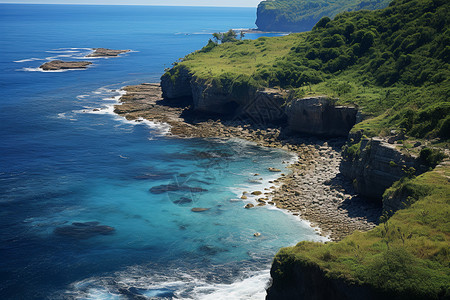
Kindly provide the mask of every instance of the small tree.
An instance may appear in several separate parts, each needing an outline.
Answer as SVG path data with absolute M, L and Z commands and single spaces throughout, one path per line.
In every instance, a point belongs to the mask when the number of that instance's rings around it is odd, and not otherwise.
M 240 40 L 242 40 L 244 38 L 245 34 L 245 32 L 244 31 L 240 31 Z

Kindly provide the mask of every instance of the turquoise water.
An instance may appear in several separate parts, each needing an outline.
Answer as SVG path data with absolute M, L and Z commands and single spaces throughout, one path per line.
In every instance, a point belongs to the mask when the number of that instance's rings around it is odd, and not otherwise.
M 272 257 L 280 247 L 294 244 L 299 241 L 321 239 L 312 228 L 279 210 L 264 206 L 248 210 L 243 205 L 256 199 L 251 197 L 246 202 L 239 199 L 243 191 L 263 191 L 275 177 L 267 167 L 283 168 L 296 157 L 284 151 L 262 148 L 241 140 L 201 139 L 180 139 L 164 137 L 166 127 L 148 122 L 135 123 L 126 121 L 111 112 L 121 86 L 145 82 L 157 82 L 164 68 L 180 57 L 205 45 L 212 32 L 254 27 L 255 10 L 246 8 L 217 8 L 24 5 L 0 5 L 0 66 L 0 82 L 3 96 L 0 101 L 0 291 L 1 299 L 131 299 L 138 297 L 176 299 L 263 299 Z M 41 72 L 36 68 L 43 62 L 54 59 L 83 59 L 93 46 L 134 50 L 118 58 L 93 59 L 94 66 L 84 71 Z M 152 193 L 151 188 L 170 184 L 200 188 L 203 192 L 179 191 Z M 194 207 L 209 208 L 203 212 L 191 212 Z M 262 234 L 257 238 L 253 236 L 256 231 Z

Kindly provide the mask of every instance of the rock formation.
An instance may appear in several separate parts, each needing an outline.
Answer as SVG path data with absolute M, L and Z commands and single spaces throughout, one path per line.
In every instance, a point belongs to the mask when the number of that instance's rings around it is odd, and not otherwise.
M 399 180 L 410 172 L 414 175 L 418 175 L 426 170 L 417 157 L 411 154 L 402 153 L 396 146 L 387 142 L 380 138 L 375 138 L 369 139 L 361 137 L 361 133 L 350 135 L 355 144 L 356 152 L 350 151 L 348 146 L 344 151 L 344 159 L 341 164 L 340 170 L 343 175 L 352 180 L 354 187 L 358 193 L 367 197 L 379 200 L 381 201 L 382 196 L 385 190 L 391 186 L 395 182 Z M 400 208 L 395 205 L 383 205 L 383 209 L 396 210 Z
M 83 61 L 71 61 L 67 62 L 59 60 L 52 60 L 54 61 L 47 62 L 41 65 L 40 68 L 47 71 L 48 70 L 52 71 L 70 69 L 86 69 L 87 67 L 88 66 L 92 64 L 91 62 Z
M 104 48 L 93 48 L 94 52 L 87 55 L 86 57 L 116 57 L 121 54 L 124 53 L 130 52 L 132 50 L 116 50 Z
M 356 107 L 336 106 L 334 105 L 332 100 L 324 96 L 319 96 L 317 97 L 311 97 L 300 99 L 295 99 L 286 106 L 286 113 L 288 117 L 288 124 L 291 129 L 298 132 L 317 135 L 342 136 L 346 136 L 355 123 L 357 111 Z

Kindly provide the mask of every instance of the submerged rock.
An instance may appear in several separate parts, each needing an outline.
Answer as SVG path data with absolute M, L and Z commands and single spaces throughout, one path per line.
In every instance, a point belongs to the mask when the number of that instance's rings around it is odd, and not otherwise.
M 249 209 L 249 208 L 253 208 L 254 206 L 255 205 L 251 203 L 247 203 L 249 204 L 246 204 L 244 208 Z
M 209 208 L 205 208 L 195 207 L 197 208 L 192 208 L 191 211 L 194 212 L 201 212 L 206 211 L 211 209 Z
M 88 66 L 92 64 L 91 62 L 83 61 L 71 61 L 67 62 L 59 60 L 52 60 L 54 61 L 47 62 L 41 65 L 40 68 L 44 70 L 50 70 L 52 71 L 70 69 L 86 69 L 87 67 Z
M 179 199 L 172 202 L 175 204 L 181 205 L 185 204 L 189 204 L 192 203 L 193 200 L 190 198 L 186 197 L 182 197 Z
M 281 172 L 281 170 L 276 168 L 270 167 L 267 169 L 271 172 Z
M 116 50 L 104 48 L 93 48 L 94 52 L 86 56 L 87 57 L 115 57 L 123 53 L 126 53 L 132 51 L 130 50 Z
M 104 225 L 99 225 L 99 222 L 75 222 L 71 225 L 58 227 L 54 230 L 54 234 L 67 237 L 78 239 L 85 239 L 93 237 L 97 235 L 107 235 L 112 234 L 115 230 L 113 227 Z
M 154 194 L 161 194 L 166 192 L 179 191 L 189 191 L 194 193 L 199 192 L 204 192 L 208 190 L 198 187 L 192 187 L 185 185 L 169 184 L 167 185 L 163 185 L 152 187 L 149 191 Z

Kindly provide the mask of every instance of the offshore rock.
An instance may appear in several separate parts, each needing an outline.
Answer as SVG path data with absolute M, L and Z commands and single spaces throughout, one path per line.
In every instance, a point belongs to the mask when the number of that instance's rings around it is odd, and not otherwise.
M 132 50 L 116 50 L 104 48 L 93 48 L 94 52 L 86 56 L 87 57 L 116 57 L 124 53 L 130 52 Z
M 67 62 L 60 60 L 52 60 L 54 61 L 47 62 L 41 65 L 40 68 L 44 70 L 49 70 L 54 71 L 58 70 L 75 69 L 86 69 L 87 67 L 88 66 L 92 64 L 91 62 L 83 61 L 71 61 Z

